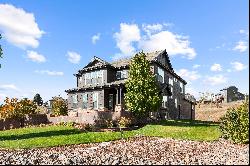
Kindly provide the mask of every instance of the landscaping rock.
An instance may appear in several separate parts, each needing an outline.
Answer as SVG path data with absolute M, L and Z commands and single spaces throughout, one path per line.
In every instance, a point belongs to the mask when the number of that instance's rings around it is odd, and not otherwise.
M 0 164 L 11 164 L 15 165 L 26 164 L 33 164 L 37 165 L 40 164 L 44 165 L 53 164 L 60 165 L 58 164 L 69 165 L 81 164 L 96 165 L 133 165 L 171 165 L 213 165 L 217 164 L 224 165 L 249 165 L 249 145 L 233 144 L 229 141 L 222 139 L 218 141 L 209 142 L 201 141 L 192 141 L 167 139 L 152 137 L 137 137 L 126 140 L 121 140 L 108 142 L 66 146 L 47 148 L 12 150 L 8 150 L 0 149 Z

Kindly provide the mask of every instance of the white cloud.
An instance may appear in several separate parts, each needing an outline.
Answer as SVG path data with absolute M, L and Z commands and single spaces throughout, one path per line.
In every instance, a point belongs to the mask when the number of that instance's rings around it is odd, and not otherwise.
M 227 83 L 227 78 L 222 75 L 217 75 L 213 76 L 207 76 L 207 77 L 204 81 L 205 84 L 208 84 L 213 86 Z
M 151 35 L 148 36 L 141 41 L 140 40 L 139 47 L 140 48 L 146 51 L 154 51 L 166 49 L 169 55 L 175 55 L 179 54 L 190 59 L 191 59 L 195 58 L 196 54 L 195 50 L 188 45 L 190 45 L 190 41 L 189 41 L 187 36 L 183 36 L 181 35 L 175 34 L 169 31 L 161 31 L 161 32 Z
M 154 33 L 162 30 L 163 26 L 162 24 L 143 24 L 142 27 L 145 32 L 149 35 L 151 35 L 151 33 Z
M 190 71 L 186 69 L 181 69 L 175 72 L 177 73 L 177 74 L 183 78 L 188 81 L 193 81 L 199 79 L 201 76 L 196 72 L 198 71 Z
M 211 66 L 210 70 L 213 71 L 222 71 L 222 68 L 220 64 L 215 63 Z
M 202 65 L 196 64 L 191 67 L 194 69 L 196 69 L 200 67 Z
M 100 40 L 100 33 L 97 34 L 93 36 L 92 37 L 92 43 L 95 44 L 96 44 L 97 41 Z
M 42 70 L 36 70 L 35 73 L 44 74 L 46 74 L 52 76 L 63 76 L 64 74 L 65 73 L 56 71 Z
M 28 50 L 27 52 L 27 56 L 29 60 L 30 59 L 35 62 L 42 63 L 42 62 L 46 62 L 46 58 L 42 55 L 37 53 L 38 52 Z
M 39 46 L 39 41 L 38 41 L 44 33 L 43 31 L 39 29 L 38 25 L 35 20 L 34 14 L 33 13 L 29 13 L 25 11 L 21 8 L 16 8 L 15 6 L 8 4 L 0 4 L 0 29 L 3 33 L 3 37 L 9 42 L 16 46 L 20 47 L 21 48 L 31 47 L 35 48 Z
M 248 46 L 247 42 L 240 40 L 233 49 L 233 50 L 241 52 L 245 52 L 248 48 Z
M 227 69 L 227 73 L 228 71 L 229 73 L 233 71 L 231 69 Z
M 231 64 L 234 70 L 237 71 L 241 71 L 247 68 L 247 66 L 241 63 L 236 61 L 237 62 L 231 62 Z
M 13 84 L 3 84 L 5 85 L 0 85 L 0 90 L 2 91 L 11 90 L 17 91 L 21 90 L 19 89 Z
M 72 63 L 76 64 L 79 63 L 79 62 L 81 58 L 80 54 L 76 53 L 77 52 L 68 51 L 66 56 L 67 56 L 69 61 Z
M 126 56 L 130 56 L 134 54 L 135 50 L 134 46 L 133 45 L 132 46 L 133 42 L 139 41 L 141 38 L 140 34 L 140 30 L 136 24 L 131 24 L 121 23 L 120 26 L 120 32 L 116 32 L 114 35 L 114 39 L 115 37 L 117 47 L 120 49 L 121 53 L 122 54 Z
M 181 55 L 186 58 L 191 59 L 195 58 L 196 54 L 194 48 L 191 48 L 190 45 L 189 37 L 173 33 L 163 29 L 169 24 L 142 24 L 142 28 L 145 35 L 141 36 L 140 30 L 137 24 L 132 24 L 120 23 L 120 32 L 116 32 L 114 35 L 118 49 L 122 52 L 117 54 L 112 58 L 115 59 L 134 55 L 136 49 L 140 50 L 144 50 L 146 52 L 151 52 L 166 49 L 169 55 Z M 136 43 L 138 45 L 132 45 Z

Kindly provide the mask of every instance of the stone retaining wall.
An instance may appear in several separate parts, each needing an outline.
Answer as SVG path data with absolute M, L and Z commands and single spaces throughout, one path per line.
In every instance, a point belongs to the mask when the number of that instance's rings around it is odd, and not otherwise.
M 90 124 L 94 124 L 99 121 L 100 123 L 102 119 L 103 120 L 113 120 L 113 121 L 117 120 L 121 117 L 131 117 L 131 116 L 130 112 L 124 111 L 116 111 L 112 112 L 110 111 L 97 111 L 93 110 L 85 111 L 82 110 L 78 111 L 74 111 L 76 112 L 71 111 L 68 116 L 63 116 L 53 117 L 49 114 L 43 114 L 25 115 L 27 116 L 23 119 L 23 123 L 20 119 L 10 119 L 0 120 L 0 130 L 5 130 L 23 127 L 23 126 L 34 125 L 45 124 L 50 123 L 71 122 Z

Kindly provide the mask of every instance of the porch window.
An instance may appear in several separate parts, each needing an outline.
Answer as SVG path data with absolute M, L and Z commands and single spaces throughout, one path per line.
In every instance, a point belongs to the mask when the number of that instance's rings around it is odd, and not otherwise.
M 96 92 L 94 93 L 93 94 L 93 107 L 94 109 L 98 109 L 98 93 Z
M 163 108 L 167 108 L 168 104 L 168 102 L 167 104 L 168 100 L 167 96 L 163 96 L 162 105 Z
M 73 108 L 77 108 L 77 95 L 76 94 L 72 96 L 73 106 Z
M 88 103 L 88 94 L 83 94 L 83 109 L 87 109 Z

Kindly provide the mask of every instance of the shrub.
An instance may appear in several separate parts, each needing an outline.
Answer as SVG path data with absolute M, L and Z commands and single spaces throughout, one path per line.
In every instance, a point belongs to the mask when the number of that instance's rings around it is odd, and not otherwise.
M 54 98 L 51 104 L 52 106 L 51 110 L 54 115 L 57 116 L 63 115 L 67 115 L 67 104 L 65 100 L 61 98 L 57 97 L 58 98 Z
M 121 128 L 130 126 L 132 122 L 130 118 L 122 117 L 118 120 L 118 126 L 121 127 Z
M 245 102 L 237 108 L 232 108 L 228 109 L 227 113 L 219 120 L 221 120 L 220 129 L 222 131 L 222 135 L 225 139 L 229 139 L 233 141 L 235 143 L 248 143 L 249 141 L 249 104 L 248 102 L 249 101 Z
M 112 120 L 106 120 L 105 122 L 107 127 L 110 128 L 114 127 L 112 126 L 114 125 Z

